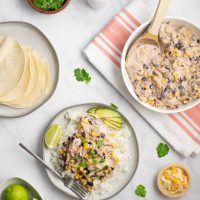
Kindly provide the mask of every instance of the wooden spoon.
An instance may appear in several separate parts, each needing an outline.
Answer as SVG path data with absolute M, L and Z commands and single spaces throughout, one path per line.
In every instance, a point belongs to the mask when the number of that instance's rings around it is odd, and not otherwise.
M 140 37 L 137 39 L 136 43 L 148 43 L 153 44 L 158 46 L 160 45 L 158 39 L 158 35 L 161 24 L 168 8 L 170 1 L 171 0 L 159 0 L 159 4 L 158 5 L 152 21 L 146 32 Z

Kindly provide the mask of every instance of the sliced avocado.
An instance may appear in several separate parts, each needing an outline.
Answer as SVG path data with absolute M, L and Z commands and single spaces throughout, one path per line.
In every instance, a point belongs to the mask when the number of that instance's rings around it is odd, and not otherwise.
M 94 108 L 90 108 L 87 112 L 87 113 L 92 114 L 94 114 L 95 110 L 96 110 L 100 107 L 92 107 Z
M 120 127 L 116 126 L 108 121 L 104 120 L 103 121 L 107 126 L 116 130 L 120 130 L 122 128 Z
M 114 117 L 112 118 L 121 117 L 119 118 L 123 117 L 116 111 L 110 108 L 104 107 L 103 108 L 99 108 L 94 111 L 95 116 L 99 117 L 100 118 L 109 118 L 112 117 L 110 118 Z
M 120 123 L 114 122 L 107 119 L 103 120 L 106 121 L 109 123 L 114 125 L 115 126 L 119 128 L 122 128 L 122 125 L 124 124 Z
M 123 124 L 123 119 L 120 117 L 116 117 L 118 118 L 104 118 L 107 120 L 115 122 L 121 124 Z

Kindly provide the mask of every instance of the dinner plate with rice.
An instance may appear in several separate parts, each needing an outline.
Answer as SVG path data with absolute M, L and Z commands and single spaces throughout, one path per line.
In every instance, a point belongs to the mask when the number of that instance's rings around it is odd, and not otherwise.
M 60 174 L 63 176 L 69 176 L 79 183 L 89 192 L 88 199 L 93 200 L 101 200 L 110 198 L 117 194 L 128 185 L 135 173 L 138 165 L 139 156 L 138 143 L 133 128 L 127 119 L 117 110 L 111 107 L 101 104 L 91 103 L 68 107 L 58 113 L 53 119 L 45 132 L 43 146 L 43 160 Z M 61 180 L 46 169 L 47 174 L 52 183 L 59 189 L 74 198 L 78 198 L 71 190 L 64 186 Z

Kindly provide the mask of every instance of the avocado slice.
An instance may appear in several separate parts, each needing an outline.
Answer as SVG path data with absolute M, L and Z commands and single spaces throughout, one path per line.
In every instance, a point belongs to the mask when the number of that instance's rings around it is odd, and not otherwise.
M 124 124 L 120 123 L 114 122 L 108 119 L 103 120 L 106 121 L 111 124 L 112 124 L 117 127 L 122 128 L 122 125 Z
M 122 128 L 120 127 L 119 127 L 113 124 L 106 120 L 103 120 L 103 121 L 107 126 L 116 130 L 120 130 Z
M 99 117 L 100 118 L 111 118 L 109 117 L 114 118 L 118 117 L 120 118 L 122 117 L 118 112 L 112 109 L 105 107 L 101 108 L 99 108 L 94 111 L 95 116 Z
M 118 117 L 116 118 L 105 118 L 103 119 L 108 120 L 119 124 L 123 124 L 123 120 L 120 116 L 120 118 Z
M 94 107 L 92 108 L 91 108 L 86 112 L 90 114 L 94 114 L 94 112 L 100 107 Z

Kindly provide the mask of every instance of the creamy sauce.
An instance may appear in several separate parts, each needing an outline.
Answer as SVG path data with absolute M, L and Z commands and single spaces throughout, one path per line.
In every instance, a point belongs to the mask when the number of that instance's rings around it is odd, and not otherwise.
M 182 25 L 176 24 L 173 22 L 166 22 L 161 24 L 159 35 L 159 39 L 162 46 L 162 51 L 159 47 L 149 44 L 138 44 L 129 51 L 126 61 L 126 68 L 135 92 L 140 100 L 158 108 L 162 108 L 173 109 L 177 108 L 181 105 L 194 101 L 200 97 L 200 33 L 195 33 L 187 27 Z

